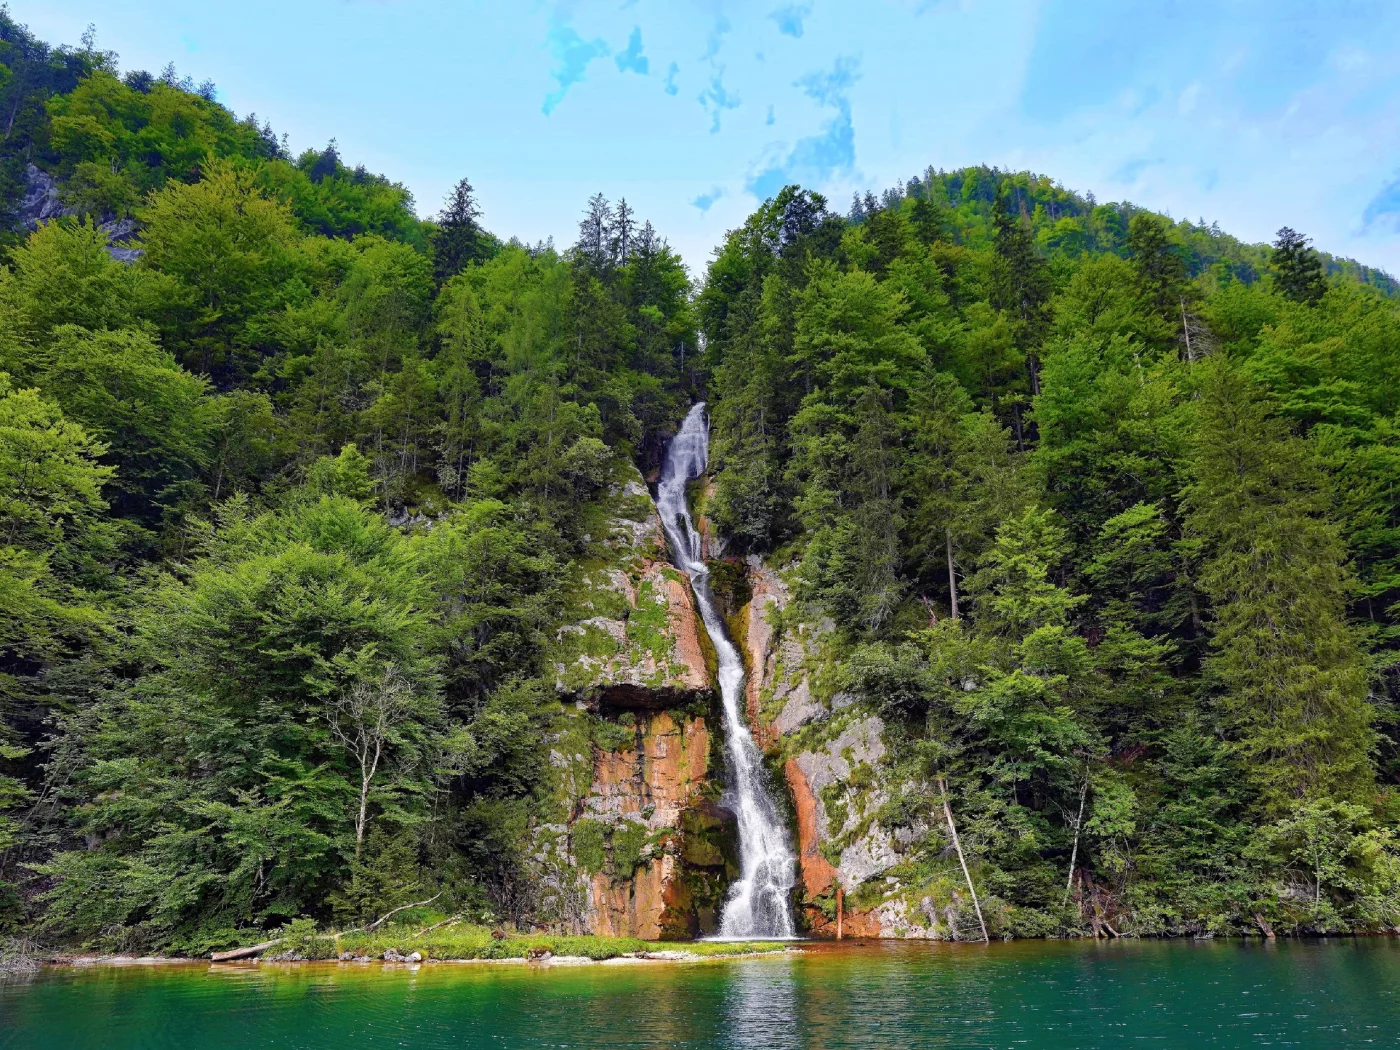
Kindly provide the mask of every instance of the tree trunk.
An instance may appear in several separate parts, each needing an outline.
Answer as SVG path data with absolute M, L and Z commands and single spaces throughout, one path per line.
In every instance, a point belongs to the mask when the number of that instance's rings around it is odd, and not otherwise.
M 1067 904 L 1071 892 L 1077 859 L 1077 853 L 1082 825 L 1082 821 L 1089 782 L 1087 772 L 1081 788 L 1078 813 L 1074 826 L 1075 832 L 1065 892 L 1062 905 Z
M 8 118 L 5 136 L 6 141 L 11 136 L 18 109 L 24 96 L 24 89 L 28 85 L 23 81 L 15 86 L 15 100 Z
M 356 837 L 355 860 L 359 862 L 367 823 L 367 804 L 369 788 L 376 771 L 381 752 L 381 744 L 376 740 L 373 762 L 366 765 L 367 755 L 361 760 L 362 774 L 362 783 L 359 810 L 356 825 Z
M 1191 345 L 1190 328 L 1187 316 L 1184 299 L 1180 299 L 1181 314 L 1187 359 L 1189 363 L 1195 363 L 1195 356 Z
M 365 927 L 366 933 L 376 929 L 392 916 L 406 910 L 426 906 L 441 897 L 443 890 L 427 899 L 400 906 L 393 909 Z
M 955 620 L 959 619 L 959 607 L 955 565 L 950 529 L 945 528 L 945 541 L 950 592 L 951 619 Z
M 979 922 L 984 942 L 989 944 L 989 938 L 979 901 L 963 852 L 948 798 L 945 777 L 939 776 L 938 780 L 944 813 L 952 840 L 958 856 Z

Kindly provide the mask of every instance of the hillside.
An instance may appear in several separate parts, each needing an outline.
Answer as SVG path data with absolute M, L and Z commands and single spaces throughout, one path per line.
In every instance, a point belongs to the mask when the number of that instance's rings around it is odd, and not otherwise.
M 490 232 L 467 179 L 428 220 L 402 185 L 344 162 L 334 144 L 293 157 L 270 127 L 221 107 L 213 86 L 128 70 L 92 46 L 50 49 L 0 13 L 0 203 L 5 215 L 0 321 L 0 929 L 104 949 L 203 952 L 249 942 L 296 918 L 350 925 L 420 899 L 476 922 L 651 937 L 707 932 L 735 870 L 709 645 L 684 578 L 669 567 L 648 483 L 689 404 L 709 402 L 710 477 L 692 489 L 717 589 L 749 666 L 748 716 L 786 801 L 800 865 L 796 910 L 806 931 L 829 934 L 841 888 L 853 931 L 890 936 L 977 937 L 970 878 L 993 936 L 1375 931 L 1400 925 L 1396 720 L 1400 659 L 1400 304 L 1387 274 L 1316 252 L 1289 230 L 1270 248 L 1124 204 L 1101 204 L 1026 172 L 931 171 L 838 215 L 818 193 L 790 186 L 727 236 L 704 275 L 690 275 L 657 229 L 598 194 L 566 251 Z M 955 820 L 969 875 L 950 844 Z

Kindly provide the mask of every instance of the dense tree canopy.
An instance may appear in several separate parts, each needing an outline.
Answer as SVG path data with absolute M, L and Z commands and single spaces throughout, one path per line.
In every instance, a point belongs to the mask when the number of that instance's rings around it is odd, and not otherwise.
M 745 551 L 797 562 L 810 617 L 830 616 L 838 627 L 842 682 L 880 708 L 909 740 L 906 773 L 949 784 L 989 892 L 1016 933 L 1052 932 L 1064 923 L 1070 895 L 1115 903 L 1141 932 L 1239 927 L 1258 913 L 1290 929 L 1341 929 L 1397 914 L 1395 703 L 1398 685 L 1394 397 L 1400 337 L 1390 283 L 1352 267 L 1328 266 L 1289 228 L 1271 250 L 1242 245 L 1210 228 L 1076 197 L 1038 177 L 971 169 L 929 173 L 879 198 L 858 199 L 844 222 L 795 186 L 764 206 L 718 251 L 700 296 L 715 421 L 711 514 Z M 1309 849 L 1330 851 L 1331 891 L 1296 863 Z
M 521 863 L 549 790 L 559 706 L 547 657 L 571 567 L 597 564 L 605 493 L 654 466 L 690 401 L 711 402 L 713 487 L 704 510 L 735 551 L 795 567 L 799 612 L 835 625 L 841 684 L 881 710 L 922 784 L 947 783 L 980 877 L 1024 934 L 1083 930 L 1086 912 L 1068 910 L 1065 879 L 1116 897 L 1146 931 L 1235 929 L 1258 913 L 1292 930 L 1372 929 L 1400 921 L 1396 725 L 1400 669 L 1400 316 L 1388 276 L 1317 252 L 1287 227 L 1271 249 L 1123 204 L 1101 204 L 1025 172 L 931 171 L 840 216 L 814 191 L 788 186 L 724 239 L 699 286 L 653 225 L 599 193 L 584 205 L 576 243 L 564 250 L 494 237 L 465 178 L 433 221 L 418 218 L 404 186 L 345 164 L 335 143 L 294 157 L 268 126 L 219 106 L 212 85 L 129 71 L 88 39 L 81 49 L 47 48 L 0 10 L 0 198 L 6 210 L 0 301 L 0 924 L 109 947 L 208 951 L 300 916 L 353 921 L 439 890 L 456 906 L 528 918 Z M 23 227 L 17 204 L 34 172 L 57 179 L 64 216 Z

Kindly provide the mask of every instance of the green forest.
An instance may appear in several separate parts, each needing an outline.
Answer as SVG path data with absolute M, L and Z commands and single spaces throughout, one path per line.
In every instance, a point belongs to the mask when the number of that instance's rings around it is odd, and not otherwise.
M 713 429 L 706 515 L 739 556 L 791 569 L 803 615 L 831 619 L 840 651 L 834 683 L 882 714 L 902 783 L 924 785 L 889 800 L 906 814 L 933 810 L 945 786 L 998 936 L 1078 935 L 1110 911 L 1123 934 L 1368 932 L 1400 927 L 1400 287 L 1383 272 L 1323 254 L 1287 227 L 1271 246 L 1067 190 L 1046 176 L 980 167 L 925 172 L 842 213 L 816 192 L 790 185 L 726 237 L 704 274 L 691 274 L 657 229 L 601 193 L 585 203 L 569 248 L 493 234 L 467 178 L 427 220 L 404 185 L 344 162 L 335 143 L 295 155 L 270 126 L 222 107 L 212 84 L 120 68 L 93 43 L 50 48 L 0 9 L 0 929 L 103 950 L 209 953 L 294 922 L 354 923 L 437 893 L 452 912 L 527 924 L 530 832 L 551 792 L 550 742 L 563 708 L 549 660 L 570 567 L 598 555 L 600 500 L 627 476 L 651 472 L 691 403 L 708 401 Z M 52 185 L 61 214 L 27 223 L 24 200 L 35 184 Z

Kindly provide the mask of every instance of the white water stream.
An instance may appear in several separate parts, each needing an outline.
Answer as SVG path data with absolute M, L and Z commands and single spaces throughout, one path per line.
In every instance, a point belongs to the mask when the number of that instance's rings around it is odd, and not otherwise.
M 722 913 L 719 935 L 724 938 L 792 938 L 795 934 L 789 899 L 795 880 L 795 861 L 788 835 L 766 782 L 761 754 L 744 720 L 744 667 L 719 613 L 708 583 L 708 572 L 686 498 L 687 482 L 705 473 L 708 451 L 708 422 L 702 402 L 691 409 L 667 450 L 658 485 L 657 505 L 676 565 L 689 576 L 702 620 L 717 653 L 719 686 L 723 705 L 728 783 L 726 802 L 737 814 L 741 863 L 740 878 L 732 885 Z

